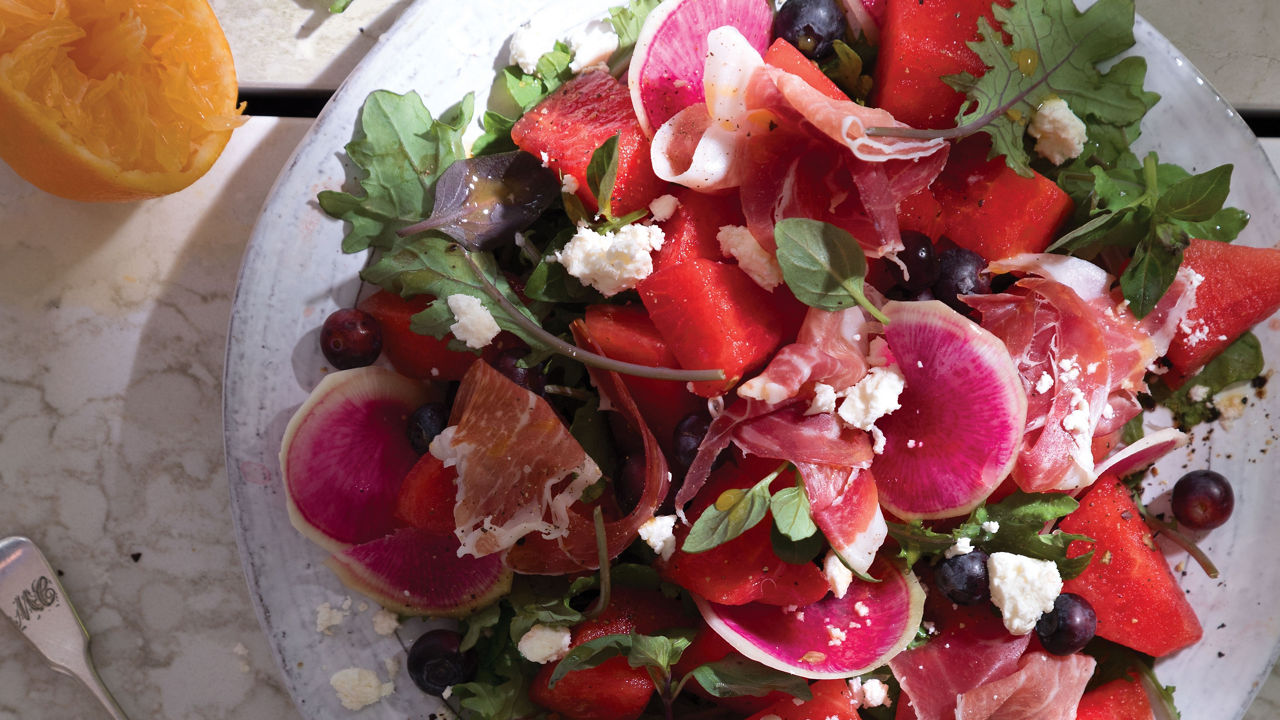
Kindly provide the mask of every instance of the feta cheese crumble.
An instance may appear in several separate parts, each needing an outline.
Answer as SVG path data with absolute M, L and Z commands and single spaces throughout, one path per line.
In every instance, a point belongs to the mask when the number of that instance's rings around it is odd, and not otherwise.
M 1055 600 L 1062 590 L 1063 583 L 1056 564 L 1051 561 L 1039 560 L 1011 553 L 998 552 L 990 554 L 987 563 L 991 600 L 1000 609 L 1005 627 L 1013 635 L 1024 635 L 1030 633 L 1042 614 L 1052 610 Z
M 674 535 L 674 530 L 676 519 L 676 515 L 657 515 L 645 522 L 638 530 L 639 537 L 647 544 L 664 560 L 669 560 L 676 549 L 676 539 Z
M 1030 135 L 1037 139 L 1035 150 L 1039 155 L 1058 165 L 1077 157 L 1082 153 L 1087 136 L 1085 123 L 1074 114 L 1066 102 L 1060 98 L 1054 97 L 1043 102 L 1033 116 L 1027 130 Z
M 317 606 L 315 627 L 317 632 L 329 635 L 333 635 L 333 628 L 343 623 L 349 613 L 350 601 L 349 597 L 340 608 L 333 607 L 331 603 L 325 602 Z
M 775 255 L 764 249 L 745 226 L 727 225 L 721 227 L 717 234 L 717 240 L 723 253 L 736 259 L 740 268 L 745 272 L 762 288 L 771 291 L 783 282 L 782 272 Z
M 900 408 L 899 397 L 905 387 L 905 378 L 897 368 L 892 366 L 872 367 L 859 382 L 844 392 L 845 397 L 838 410 L 838 415 L 847 425 L 871 432 L 876 421 Z
M 599 233 L 584 225 L 580 225 L 577 231 L 563 249 L 556 254 L 555 260 L 564 266 L 567 272 L 585 284 L 593 287 L 607 297 L 631 288 L 654 271 L 650 252 L 660 248 L 665 240 L 663 230 L 655 225 L 632 224 L 622 227 L 616 232 Z
M 389 636 L 393 634 L 399 626 L 399 620 L 396 614 L 380 608 L 372 617 L 372 622 L 375 633 L 381 636 Z
M 824 383 L 815 383 L 813 388 L 814 396 L 807 411 L 806 409 L 805 415 L 811 415 L 835 412 L 838 395 L 833 387 Z
M 863 681 L 856 676 L 848 681 L 852 697 L 857 708 L 870 708 L 890 705 L 891 701 L 888 694 L 888 686 L 880 680 L 873 678 Z
M 548 23 L 533 20 L 518 27 L 512 36 L 509 45 L 508 63 L 519 66 L 524 73 L 529 74 L 535 73 L 538 61 L 542 54 L 551 50 L 558 38 L 556 32 Z
M 463 294 L 455 294 L 447 297 L 446 302 L 456 321 L 450 327 L 450 332 L 469 347 L 475 349 L 480 349 L 488 345 L 500 332 L 500 328 L 488 310 L 478 298 Z
M 983 522 L 981 525 L 981 529 L 986 532 L 993 534 L 999 533 L 1000 525 L 999 521 L 989 520 Z
M 562 627 L 550 626 L 539 623 L 533 625 L 521 638 L 517 644 L 518 650 L 524 657 L 532 662 L 543 664 L 560 660 L 569 653 L 571 634 L 568 628 Z
M 1189 389 L 1188 394 L 1189 399 L 1194 402 L 1202 402 L 1208 398 L 1210 393 L 1209 387 L 1202 385 L 1195 385 Z
M 352 667 L 337 671 L 330 677 L 330 685 L 334 688 L 343 707 L 349 710 L 355 711 L 376 703 L 394 692 L 394 685 L 390 682 L 383 683 L 374 672 L 368 669 Z
M 566 43 L 573 52 L 573 59 L 568 67 L 572 72 L 577 73 L 590 66 L 607 63 L 611 55 L 618 49 L 619 39 L 608 19 L 594 19 L 572 30 L 566 38 Z
M 654 222 L 663 222 L 669 219 L 674 215 L 680 204 L 677 198 L 670 194 L 665 194 L 653 200 L 649 205 L 649 211 Z
M 1042 394 L 1048 391 L 1054 384 L 1054 378 L 1048 373 L 1044 371 L 1034 386 L 1036 394 Z
M 972 552 L 973 548 L 971 539 L 967 537 L 960 537 L 952 546 L 944 551 L 944 556 L 949 559 L 955 557 L 968 554 Z
M 823 567 L 824 575 L 835 597 L 839 599 L 845 596 L 853 579 L 853 573 L 845 564 L 835 551 L 829 551 L 824 560 Z

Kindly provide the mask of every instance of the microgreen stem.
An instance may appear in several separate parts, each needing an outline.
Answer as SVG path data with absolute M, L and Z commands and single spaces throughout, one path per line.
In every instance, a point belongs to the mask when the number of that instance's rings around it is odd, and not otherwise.
M 1194 558 L 1210 578 L 1215 579 L 1219 577 L 1219 572 L 1212 560 L 1190 539 L 1177 530 L 1175 524 L 1167 522 L 1151 514 L 1144 504 L 1139 503 L 1140 514 L 1149 527 L 1157 534 L 1162 534 L 1186 551 Z
M 955 128 L 933 129 L 922 129 L 905 126 L 899 127 L 878 126 L 866 128 L 864 133 L 868 136 L 897 137 L 912 139 L 959 139 L 977 132 L 1024 100 L 1034 91 L 1047 82 L 1050 76 L 1067 63 L 1073 53 L 1068 53 L 1060 62 L 1045 71 L 1043 75 L 1029 86 L 1015 95 L 1012 99 L 1000 105 L 983 115 Z
M 717 369 L 687 370 L 675 368 L 655 367 L 620 361 L 594 353 L 567 342 L 546 331 L 528 318 L 494 285 L 474 261 L 470 251 L 459 246 L 466 260 L 479 280 L 480 288 L 491 298 L 502 307 L 509 317 L 525 331 L 538 338 L 561 354 L 593 367 L 640 377 L 681 382 L 721 381 L 725 379 L 724 371 Z
M 611 583 L 610 560 L 608 549 L 607 536 L 602 508 L 598 505 L 594 508 L 593 517 L 599 567 L 600 579 L 599 596 L 596 602 L 584 615 L 584 619 L 590 619 L 599 615 L 608 607 L 611 597 Z

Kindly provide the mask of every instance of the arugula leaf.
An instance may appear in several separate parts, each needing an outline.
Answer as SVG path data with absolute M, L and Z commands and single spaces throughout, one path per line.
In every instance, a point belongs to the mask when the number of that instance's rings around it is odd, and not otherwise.
M 519 66 L 511 65 L 499 70 L 493 84 L 488 106 L 482 118 L 482 126 L 485 132 L 472 144 L 472 153 L 477 156 L 514 150 L 515 146 L 510 137 L 511 128 L 523 113 L 541 101 L 573 75 L 568 67 L 572 59 L 572 52 L 563 42 L 556 42 L 552 49 L 540 57 L 534 73 L 525 73 Z
M 811 517 L 809 500 L 802 482 L 793 486 L 781 489 L 770 498 L 769 506 L 775 525 L 782 534 L 793 541 L 804 540 L 818 533 L 818 528 Z
M 1264 361 L 1260 342 L 1256 336 L 1247 332 L 1230 345 L 1193 377 L 1185 382 L 1178 390 L 1172 390 L 1162 383 L 1155 385 L 1152 390 L 1155 401 L 1169 409 L 1177 426 L 1185 431 L 1203 422 L 1215 420 L 1219 413 L 1212 400 L 1213 396 L 1231 385 L 1253 379 L 1263 372 Z M 1192 392 L 1197 386 L 1205 389 L 1195 391 L 1198 399 L 1193 399 Z
M 1097 664 L 1085 690 L 1091 690 L 1118 679 L 1127 679 L 1136 682 L 1139 675 L 1146 680 L 1147 686 L 1155 690 L 1166 710 L 1166 716 L 1174 718 L 1182 718 L 1174 703 L 1174 687 L 1161 684 L 1154 671 L 1154 658 L 1101 638 L 1095 638 L 1086 645 L 1082 652 L 1096 659 Z
M 618 47 L 610 58 L 608 64 L 612 72 L 616 74 L 629 63 L 637 40 L 646 18 L 659 5 L 661 0 L 632 0 L 623 6 L 609 9 L 610 22 L 615 33 L 618 37 Z
M 1141 317 L 1149 313 L 1173 282 L 1190 237 L 1207 237 L 1228 242 L 1248 223 L 1248 215 L 1236 209 L 1222 207 L 1228 194 L 1232 165 L 1223 165 L 1194 176 L 1174 164 L 1160 163 L 1155 153 L 1149 153 L 1139 166 L 1135 160 L 1109 171 L 1099 166 L 1089 166 L 1087 178 L 1079 165 L 1059 174 L 1058 182 L 1091 217 L 1050 245 L 1049 250 L 1089 258 L 1105 247 L 1118 247 L 1132 252 L 1132 259 L 1120 277 L 1120 287 L 1134 314 Z
M 429 214 L 434 201 L 433 186 L 437 174 L 465 154 L 462 141 L 462 132 L 471 117 L 474 96 L 470 95 L 435 119 L 413 91 L 402 95 L 380 90 L 370 94 L 362 107 L 360 125 L 353 140 L 346 145 L 347 156 L 362 173 L 359 183 L 363 196 L 337 191 L 321 191 L 318 195 L 319 206 L 327 213 L 352 225 L 341 245 L 345 253 L 356 253 L 372 247 L 388 249 L 395 245 L 397 230 Z
M 715 697 L 749 696 L 762 697 L 775 690 L 787 693 L 801 700 L 809 700 L 813 696 L 807 681 L 799 677 L 767 667 L 734 653 L 721 660 L 701 665 L 690 672 L 690 676 L 698 682 L 706 692 Z
M 554 173 L 544 166 L 533 155 L 518 151 L 457 160 L 441 173 L 436 183 L 434 205 L 429 218 L 397 231 L 402 237 L 431 230 L 449 236 L 470 250 L 491 250 L 511 241 L 515 233 L 526 228 L 546 211 L 559 195 L 560 184 Z
M 491 629 L 497 625 L 501 618 L 501 603 L 495 602 L 469 615 L 462 621 L 464 632 L 459 644 L 459 650 L 465 652 L 476 645 L 484 631 Z
M 707 551 L 739 536 L 759 523 L 769 510 L 770 498 L 769 486 L 785 467 L 785 462 L 780 468 L 769 474 L 748 490 L 736 489 L 725 491 L 714 503 L 707 507 L 691 527 L 682 547 L 685 552 L 694 553 Z
M 449 328 L 456 321 L 447 305 L 448 295 L 465 294 L 479 298 L 500 327 L 516 334 L 541 356 L 554 351 L 542 338 L 526 330 L 483 290 L 481 282 L 467 261 L 463 249 L 448 239 L 426 235 L 401 239 L 393 251 L 380 253 L 374 263 L 361 272 L 362 279 L 405 297 L 424 294 L 437 298 L 427 308 L 412 318 L 410 327 L 416 332 L 442 338 L 450 332 Z M 536 326 L 537 318 L 518 299 L 490 255 L 480 252 L 474 256 L 478 265 L 492 284 Z M 458 342 L 459 350 L 466 347 Z
M 1135 13 L 1133 0 L 1101 0 L 1081 14 L 1070 0 L 1019 0 L 1010 7 L 993 6 L 993 13 L 1000 27 L 994 29 L 984 17 L 979 19 L 979 40 L 968 44 L 988 68 L 979 79 L 968 73 L 943 78 L 954 88 L 968 94 L 970 101 L 956 119 L 960 127 L 972 122 L 993 138 L 991 157 L 1003 154 L 1009 167 L 1024 176 L 1032 175 L 1024 138 L 1026 125 L 1039 106 L 1052 95 L 1063 98 L 1078 116 L 1121 127 L 1137 123 L 1149 107 L 1141 85 L 1142 74 L 1133 62 L 1103 77 L 1097 66 L 1134 45 L 1132 30 Z M 1005 45 L 1003 32 L 1013 37 L 1010 45 Z
M 869 96 L 872 85 L 872 78 L 864 73 L 864 61 L 859 52 L 851 47 L 842 40 L 836 39 L 833 44 L 833 54 L 821 67 L 822 71 L 844 92 L 851 98 L 857 100 L 864 100 Z
M 548 681 L 548 687 L 553 688 L 568 672 L 595 667 L 615 657 L 627 657 L 630 667 L 649 667 L 657 670 L 665 677 L 669 677 L 671 666 L 677 662 L 691 641 L 688 637 L 655 635 L 651 636 L 632 633 L 605 635 L 580 644 L 560 660 Z
M 1059 493 L 1029 493 L 1018 491 L 998 503 L 977 507 L 964 522 L 949 533 L 940 533 L 926 527 L 918 520 L 908 524 L 888 523 L 889 533 L 901 545 L 900 555 L 911 565 L 925 556 L 939 556 L 963 537 L 988 552 L 1007 552 L 1055 562 L 1063 579 L 1073 578 L 1083 571 L 1092 557 L 1092 551 L 1075 558 L 1067 557 L 1067 547 L 1074 540 L 1092 541 L 1087 536 L 1056 531 L 1043 533 L 1044 527 L 1078 508 L 1078 501 Z M 998 523 L 998 530 L 993 532 L 982 527 L 987 522 Z
M 867 267 L 865 256 L 857 240 L 845 230 L 821 221 L 804 218 L 787 218 L 775 224 L 776 255 L 785 281 L 796 297 L 807 305 L 827 310 L 840 310 L 856 303 L 881 322 L 887 322 L 887 318 L 865 297 L 864 284 Z
M 1122 428 L 1121 439 L 1122 445 L 1130 445 L 1142 439 L 1145 435 L 1145 431 L 1143 421 L 1144 417 L 1142 412 L 1137 415 L 1126 422 Z
M 600 468 L 604 477 L 614 477 L 618 468 L 618 459 L 608 422 L 601 411 L 599 397 L 593 394 L 590 400 L 579 407 L 574 413 L 569 429 L 571 434 Z
M 457 699 L 461 707 L 478 713 L 493 720 L 512 720 L 530 716 L 538 710 L 528 696 L 528 687 L 536 668 L 523 659 L 510 635 L 509 627 L 514 615 L 506 603 L 502 601 L 499 619 L 489 632 L 479 634 L 475 649 L 477 657 L 477 673 L 474 681 L 453 686 L 452 697 Z

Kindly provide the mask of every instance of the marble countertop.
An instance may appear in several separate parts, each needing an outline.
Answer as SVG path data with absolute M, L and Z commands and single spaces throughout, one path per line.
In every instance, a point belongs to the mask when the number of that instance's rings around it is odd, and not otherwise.
M 85 205 L 53 198 L 27 185 L 0 163 L 0 253 L 0 449 L 0 536 L 18 534 L 34 538 L 56 567 L 91 636 L 101 676 L 131 717 L 176 720 L 301 720 L 280 681 L 248 597 L 230 519 L 221 434 L 221 380 L 226 330 L 240 259 L 263 197 L 311 121 L 254 116 L 235 136 L 212 171 L 190 188 L 167 198 L 132 205 Z M 212 0 L 226 27 L 245 87 L 334 88 L 409 1 L 356 0 L 346 14 L 330 17 L 315 0 Z M 1280 109 L 1280 64 L 1267 29 L 1280 26 L 1280 7 L 1268 0 L 1223 0 L 1204 7 L 1176 0 L 1138 0 L 1140 10 L 1195 60 L 1227 98 L 1245 109 Z M 0 623 L 0 720 L 89 720 L 106 716 L 74 681 L 53 672 L 8 624 Z M 1247 720 L 1280 718 L 1280 678 L 1273 674 Z M 1274 163 L 1280 162 L 1280 139 L 1263 142 Z

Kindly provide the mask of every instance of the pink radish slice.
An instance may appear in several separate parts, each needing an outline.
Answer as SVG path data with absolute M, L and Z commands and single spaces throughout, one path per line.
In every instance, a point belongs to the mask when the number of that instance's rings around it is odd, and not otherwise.
M 429 399 L 423 384 L 379 367 L 365 367 L 331 373 L 323 379 L 290 420 L 283 438 L 280 459 L 291 522 L 305 536 L 330 551 L 382 537 L 400 525 L 394 519 L 395 504 L 402 481 L 419 457 L 407 440 L 406 423 L 409 414 Z
M 872 463 L 881 505 L 901 519 L 942 518 L 964 515 L 983 501 L 1013 469 L 1026 424 L 1027 398 L 1017 369 L 1006 348 L 998 338 L 940 302 L 888 302 L 883 310 L 889 319 L 884 337 L 906 380 L 900 408 L 876 423 L 886 438 L 885 450 Z
M 406 615 L 424 615 L 436 617 L 462 617 L 506 594 L 510 589 L 512 574 L 499 554 L 484 557 L 458 556 L 459 541 L 450 533 L 433 533 L 415 528 L 402 528 L 387 536 L 349 548 L 331 556 L 326 563 L 348 587 L 367 596 L 385 608 Z
M 1190 439 L 1188 435 L 1174 428 L 1165 428 L 1146 435 L 1141 439 L 1121 449 L 1097 465 L 1094 471 L 1095 478 L 1108 473 L 1121 477 L 1145 468 L 1173 450 L 1186 445 Z
M 905 648 L 915 635 L 922 617 L 925 593 L 912 573 L 889 561 L 879 558 L 872 566 L 870 575 L 882 580 L 876 583 L 855 579 L 842 599 L 829 595 L 818 602 L 796 610 L 754 603 L 737 606 L 720 605 L 694 597 L 700 612 L 710 627 L 735 649 L 747 657 L 771 668 L 812 679 L 844 678 L 866 672 L 882 665 Z
M 707 50 L 707 34 L 716 28 L 728 25 L 737 28 L 754 49 L 763 54 L 769 45 L 772 11 L 765 0 L 665 0 L 649 14 L 639 34 L 630 65 L 628 83 L 636 115 L 646 134 L 652 137 L 657 128 L 682 109 L 704 101 L 703 76 Z

